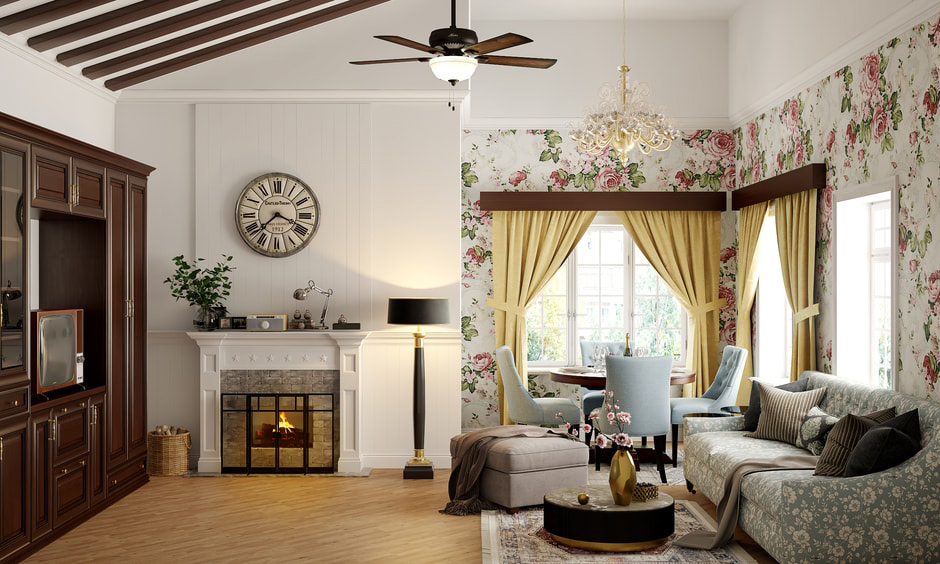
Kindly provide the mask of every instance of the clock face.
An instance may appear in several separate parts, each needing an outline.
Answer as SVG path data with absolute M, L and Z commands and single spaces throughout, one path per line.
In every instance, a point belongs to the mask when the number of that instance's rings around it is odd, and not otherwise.
M 311 188 L 301 180 L 291 175 L 282 173 L 270 173 L 258 177 L 247 184 L 238 198 L 235 211 L 237 228 L 244 241 L 256 252 L 271 257 L 285 257 L 300 252 L 310 241 L 318 230 L 320 211 L 319 203 Z

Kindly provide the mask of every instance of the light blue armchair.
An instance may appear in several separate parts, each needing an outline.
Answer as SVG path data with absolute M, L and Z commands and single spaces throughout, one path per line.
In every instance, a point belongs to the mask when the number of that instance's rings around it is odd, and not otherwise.
M 494 351 L 508 403 L 510 419 L 517 423 L 533 425 L 560 425 L 566 422 L 576 426 L 581 420 L 580 408 L 573 400 L 566 398 L 534 398 L 523 383 L 516 368 L 513 354 L 509 346 L 501 346 Z M 558 412 L 562 414 L 564 422 L 556 417 Z
M 624 428 L 631 437 L 642 436 L 652 436 L 657 457 L 657 466 L 663 483 L 666 483 L 664 463 L 666 436 L 669 432 L 670 414 L 669 396 L 670 392 L 670 375 L 673 358 L 668 356 L 654 357 L 636 357 L 608 356 L 607 361 L 607 391 L 613 391 L 615 404 L 619 406 L 619 410 L 631 413 L 631 423 Z M 607 421 L 607 409 L 602 405 L 596 423 L 598 429 L 605 434 L 616 433 L 617 429 Z
M 672 454 L 673 466 L 677 467 L 678 441 L 678 427 L 683 424 L 685 415 L 692 413 L 703 413 L 726 414 L 724 408 L 735 406 L 748 351 L 735 346 L 727 345 L 723 350 L 721 362 L 713 382 L 702 396 L 698 398 L 674 398 L 670 400 L 672 431 Z

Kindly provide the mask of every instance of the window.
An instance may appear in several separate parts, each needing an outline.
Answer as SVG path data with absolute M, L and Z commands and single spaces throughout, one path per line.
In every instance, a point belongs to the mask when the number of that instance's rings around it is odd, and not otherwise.
M 892 281 L 895 277 L 893 257 L 897 256 L 894 218 L 891 210 L 895 208 L 896 181 L 893 177 L 887 181 L 877 182 L 836 191 L 835 218 L 836 339 L 834 346 L 835 374 L 870 385 L 886 388 L 893 387 L 894 331 L 892 325 L 895 310 Z
M 672 355 L 679 363 L 684 359 L 687 325 L 685 311 L 653 268 L 636 247 L 622 226 L 609 224 L 602 219 L 589 228 L 563 267 L 557 272 L 527 313 L 528 362 L 534 366 L 567 365 L 583 364 L 580 354 L 579 340 L 622 341 L 628 331 L 631 335 L 631 345 L 635 355 Z
M 753 343 L 755 376 L 770 381 L 789 381 L 792 346 L 792 313 L 785 291 L 776 236 L 776 223 L 772 210 L 761 227 L 757 255 L 757 264 L 758 285 L 756 301 L 756 337 Z

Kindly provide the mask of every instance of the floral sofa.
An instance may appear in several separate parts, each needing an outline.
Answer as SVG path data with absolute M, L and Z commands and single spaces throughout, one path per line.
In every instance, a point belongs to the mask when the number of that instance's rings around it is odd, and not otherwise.
M 940 403 L 917 399 L 911 396 L 851 383 L 844 379 L 808 370 L 800 376 L 807 381 L 807 389 L 828 387 L 819 407 L 828 413 L 840 417 L 850 413 L 863 414 L 895 405 L 898 414 L 918 408 L 923 449 L 902 464 L 881 472 L 852 478 L 813 476 L 813 470 L 784 470 L 750 474 L 743 479 L 738 525 L 780 562 L 801 562 L 811 560 L 831 562 L 880 562 L 891 560 L 910 562 L 940 562 Z M 806 450 L 781 442 L 744 437 L 743 417 L 715 418 L 689 418 L 685 420 L 684 472 L 688 482 L 717 504 L 721 497 L 725 477 L 736 463 L 747 458 L 772 458 L 786 454 L 807 454 Z

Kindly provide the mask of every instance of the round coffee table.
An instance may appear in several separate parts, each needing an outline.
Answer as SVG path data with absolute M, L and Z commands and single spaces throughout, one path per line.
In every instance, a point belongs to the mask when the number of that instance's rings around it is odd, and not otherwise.
M 544 497 L 543 513 L 545 530 L 558 542 L 576 548 L 594 551 L 623 552 L 646 550 L 664 544 L 675 529 L 674 498 L 660 491 L 658 497 L 646 502 L 633 501 L 629 506 L 615 505 L 608 486 L 575 486 L 550 491 Z M 590 501 L 582 506 L 576 499 L 581 492 L 590 496 Z

